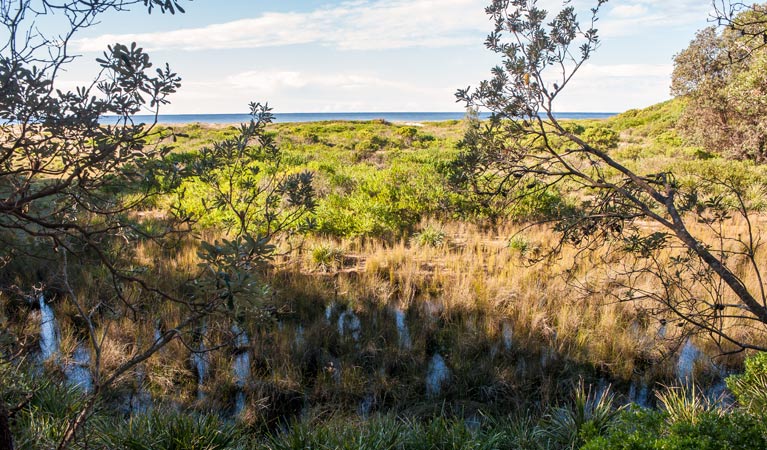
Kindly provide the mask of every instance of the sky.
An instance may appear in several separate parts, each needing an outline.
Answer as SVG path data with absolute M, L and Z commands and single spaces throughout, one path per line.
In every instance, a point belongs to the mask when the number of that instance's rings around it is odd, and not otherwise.
M 462 111 L 465 105 L 455 102 L 455 90 L 475 85 L 490 77 L 490 69 L 501 62 L 499 56 L 486 49 L 483 41 L 493 26 L 483 11 L 489 0 L 182 0 L 186 14 L 148 14 L 140 9 L 106 15 L 99 24 L 78 34 L 73 48 L 80 56 L 64 75 L 65 84 L 82 84 L 93 76 L 96 59 L 110 43 L 134 41 L 149 51 L 154 63 L 167 63 L 182 76 L 182 88 L 161 112 L 167 114 L 245 113 L 249 101 L 267 101 L 278 112 L 321 112 Z M 673 56 L 687 46 L 697 30 L 709 25 L 710 0 L 610 0 L 600 15 L 598 26 L 602 44 L 558 100 L 557 112 L 616 112 L 643 107 L 668 99 Z M 563 4 L 557 0 L 539 0 L 539 4 L 553 12 Z M 573 0 L 578 9 L 591 6 L 592 0 Z

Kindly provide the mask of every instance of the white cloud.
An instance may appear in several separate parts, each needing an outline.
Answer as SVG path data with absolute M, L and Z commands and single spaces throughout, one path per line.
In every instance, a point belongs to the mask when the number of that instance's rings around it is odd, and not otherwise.
M 478 45 L 491 29 L 491 22 L 483 12 L 488 0 L 360 0 L 345 2 L 333 7 L 325 7 L 306 12 L 266 12 L 254 18 L 248 18 L 196 28 L 133 34 L 109 34 L 76 40 L 76 46 L 79 51 L 101 51 L 114 42 L 136 42 L 151 50 L 177 50 L 228 49 L 270 47 L 314 43 L 349 50 L 391 49 L 413 47 L 446 47 L 456 45 Z M 614 5 L 608 4 L 601 14 L 602 18 L 598 25 L 601 36 L 635 36 L 675 26 L 701 22 L 710 12 L 710 2 L 699 0 L 635 0 L 630 3 Z M 594 0 L 573 0 L 582 20 L 586 19 Z M 563 2 L 559 0 L 541 0 L 540 5 L 552 13 L 561 9 Z
M 665 33 L 669 28 L 702 23 L 709 16 L 711 9 L 711 2 L 699 0 L 637 0 L 630 4 L 619 4 L 611 8 L 600 25 L 600 34 L 604 37 L 629 36 L 640 36 L 650 33 Z
M 628 5 L 630 4 L 626 4 L 624 5 L 618 5 L 613 8 L 609 13 L 610 17 L 623 18 L 630 18 L 646 14 L 648 9 L 643 5 L 637 4 Z
M 251 49 L 295 45 L 263 55 L 279 54 L 279 58 L 263 57 L 259 51 L 222 52 L 215 64 L 199 64 L 199 55 L 192 52 L 176 52 L 170 57 L 187 64 L 179 71 L 184 77 L 183 87 L 165 112 L 228 112 L 241 110 L 246 101 L 267 99 L 281 111 L 460 110 L 462 106 L 454 103 L 455 88 L 475 85 L 500 58 L 483 49 L 482 42 L 492 26 L 483 9 L 491 0 L 359 0 L 340 2 L 321 2 L 329 6 L 303 12 L 264 12 L 255 17 L 181 30 L 122 35 L 104 35 L 77 41 L 78 51 L 100 51 L 115 41 L 136 41 L 149 50 Z M 615 111 L 646 105 L 668 98 L 671 56 L 698 27 L 705 26 L 710 8 L 709 0 L 625 0 L 606 3 L 597 22 L 603 46 L 574 79 L 559 99 L 558 110 Z M 337 52 L 332 50 L 372 50 L 423 47 L 446 47 L 459 44 L 464 46 L 446 50 L 407 52 Z M 583 21 L 596 0 L 572 0 Z M 539 0 L 539 4 L 552 13 L 562 8 L 562 0 Z M 322 50 L 305 44 L 326 46 Z M 177 69 L 179 64 L 171 60 L 171 65 Z
M 282 13 L 267 12 L 257 17 L 197 28 L 162 32 L 117 35 L 109 34 L 77 40 L 76 45 L 79 51 L 101 51 L 109 44 L 116 42 L 137 42 L 151 50 L 170 49 L 198 50 L 205 49 L 256 48 L 261 47 L 316 43 L 354 50 L 403 48 L 408 47 L 441 47 L 462 44 L 475 44 L 483 38 L 490 26 L 484 12 L 485 0 L 365 0 L 343 3 L 339 6 L 300 13 L 296 12 Z
M 570 84 L 558 100 L 557 111 L 569 111 L 617 112 L 632 108 L 643 107 L 669 99 L 669 81 L 673 66 L 669 64 L 627 64 L 607 65 L 585 64 L 575 76 Z
M 410 84 L 384 79 L 373 75 L 354 73 L 332 73 L 328 74 L 310 73 L 295 71 L 271 70 L 258 70 L 243 72 L 227 77 L 226 82 L 235 88 L 253 88 L 266 93 L 276 92 L 282 89 L 296 89 L 317 87 L 322 88 L 353 89 L 388 88 L 396 88 L 404 90 L 413 89 Z

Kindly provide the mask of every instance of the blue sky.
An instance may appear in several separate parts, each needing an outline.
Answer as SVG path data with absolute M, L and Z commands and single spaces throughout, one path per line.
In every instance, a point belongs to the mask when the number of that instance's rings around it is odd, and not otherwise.
M 267 101 L 279 112 L 386 111 L 461 111 L 463 106 L 454 102 L 455 89 L 473 85 L 489 76 L 489 69 L 500 61 L 482 45 L 491 25 L 483 11 L 489 0 L 196 0 L 184 3 L 188 13 L 173 16 L 137 11 L 109 15 L 98 25 L 78 35 L 75 48 L 82 56 L 65 76 L 67 84 L 82 84 L 94 69 L 93 61 L 109 43 L 135 41 L 151 51 L 153 62 L 167 62 L 183 77 L 183 87 L 163 113 L 229 113 L 246 111 L 248 101 Z M 617 111 L 646 106 L 667 99 L 673 55 L 688 45 L 696 30 L 708 25 L 709 0 L 611 0 L 598 21 L 603 44 L 558 102 L 557 111 Z M 538 3 L 554 11 L 561 2 L 556 0 L 542 0 Z M 589 0 L 575 0 L 576 7 L 589 7 Z

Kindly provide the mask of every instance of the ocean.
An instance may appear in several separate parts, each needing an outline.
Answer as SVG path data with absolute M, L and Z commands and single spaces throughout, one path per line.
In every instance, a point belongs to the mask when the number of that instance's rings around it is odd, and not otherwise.
M 350 113 L 275 113 L 275 123 L 292 123 L 330 121 L 366 121 L 382 119 L 391 122 L 406 123 L 431 122 L 453 120 L 460 120 L 466 115 L 461 112 L 354 112 Z M 159 115 L 158 123 L 171 124 L 205 123 L 212 124 L 230 124 L 247 122 L 251 117 L 247 114 L 180 114 L 176 115 Z M 599 119 L 608 118 L 618 113 L 602 113 L 567 112 L 554 114 L 558 119 Z M 152 115 L 137 115 L 133 117 L 135 123 L 143 122 L 148 123 L 154 120 Z M 113 116 L 106 116 L 101 118 L 101 124 L 114 124 L 117 119 Z M 490 115 L 480 113 L 480 117 L 485 118 Z

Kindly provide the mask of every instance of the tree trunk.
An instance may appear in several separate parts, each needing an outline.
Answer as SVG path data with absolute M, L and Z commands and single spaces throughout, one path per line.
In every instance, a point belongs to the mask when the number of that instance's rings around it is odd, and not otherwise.
M 9 419 L 9 415 L 7 410 L 4 406 L 0 405 L 0 450 L 14 450 L 13 437 L 11 433 Z

